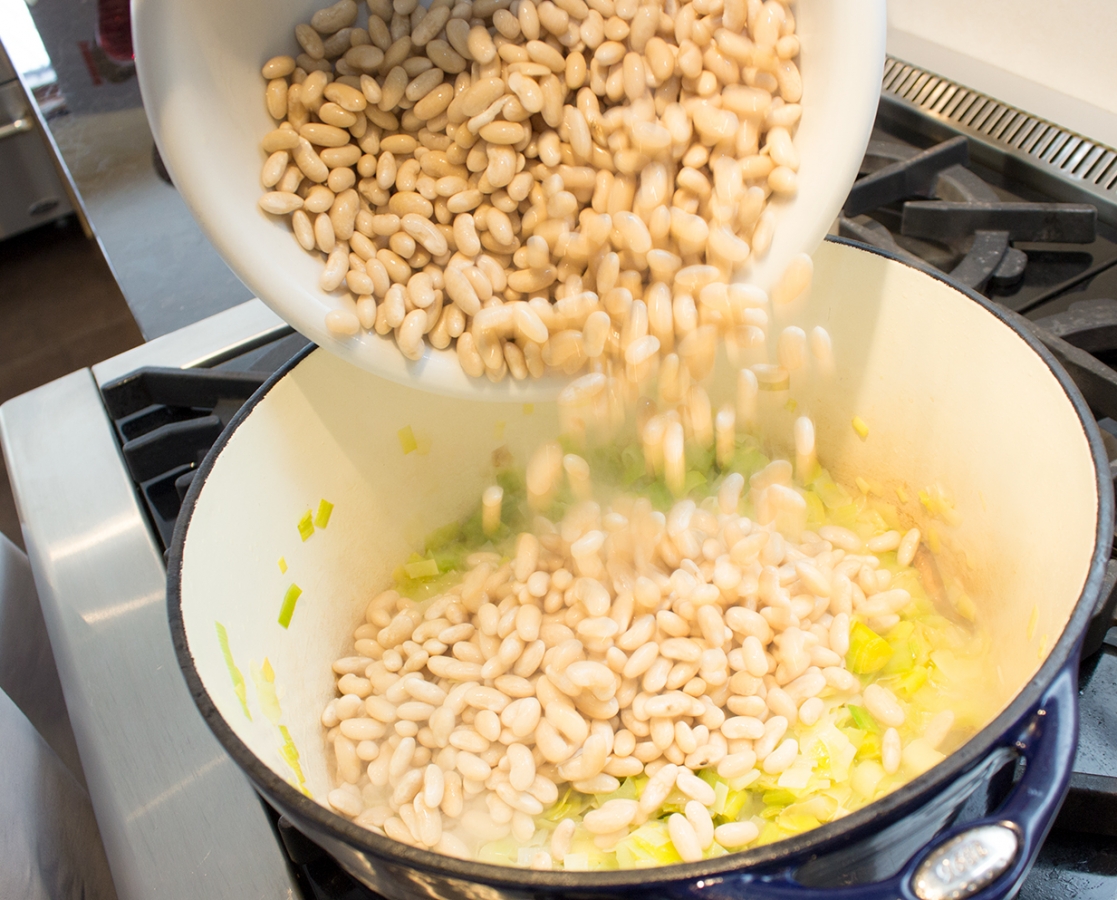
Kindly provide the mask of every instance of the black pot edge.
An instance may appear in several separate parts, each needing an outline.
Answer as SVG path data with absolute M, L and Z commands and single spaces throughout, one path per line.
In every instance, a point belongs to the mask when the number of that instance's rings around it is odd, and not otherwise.
M 714 878 L 747 869 L 757 873 L 780 871 L 865 837 L 923 805 L 944 784 L 978 764 L 995 748 L 1015 740 L 1019 724 L 1034 712 L 1059 670 L 1077 661 L 1077 653 L 1104 577 L 1113 534 L 1114 494 L 1108 475 L 1108 459 L 1094 418 L 1074 382 L 1050 352 L 1034 335 L 1021 329 L 1001 308 L 971 289 L 954 284 L 943 273 L 862 243 L 832 236 L 826 240 L 910 266 L 963 293 L 1012 330 L 1045 362 L 1073 405 L 1094 457 L 1098 505 L 1095 546 L 1086 582 L 1066 626 L 1036 674 L 997 718 L 940 764 L 889 795 L 837 821 L 769 845 L 711 860 L 657 868 L 598 872 L 537 871 L 462 860 L 405 845 L 361 828 L 296 790 L 260 761 L 233 731 L 214 704 L 195 669 L 183 623 L 180 591 L 184 543 L 198 496 L 214 464 L 234 432 L 276 384 L 318 348 L 310 344 L 274 373 L 239 409 L 201 464 L 182 504 L 169 551 L 167 601 L 172 642 L 188 688 L 204 719 L 229 754 L 263 789 L 326 834 L 369 855 L 394 864 L 404 863 L 451 878 L 505 888 L 580 891 Z

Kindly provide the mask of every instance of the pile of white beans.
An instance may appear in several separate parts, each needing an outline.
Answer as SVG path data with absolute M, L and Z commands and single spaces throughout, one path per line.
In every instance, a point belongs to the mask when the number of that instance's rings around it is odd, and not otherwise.
M 714 823 L 715 790 L 695 773 L 709 768 L 738 788 L 813 765 L 800 749 L 800 734 L 846 703 L 864 706 L 883 728 L 880 763 L 861 764 L 852 780 L 863 804 L 883 777 L 902 771 L 910 778 L 943 758 L 937 749 L 955 724 L 952 712 L 918 712 L 886 687 L 863 682 L 845 667 L 852 616 L 883 632 L 897 624 L 911 599 L 877 555 L 895 551 L 900 569 L 910 566 L 920 544 L 919 530 L 861 536 L 845 527 L 821 526 L 815 533 L 788 519 L 785 497 L 792 495 L 792 464 L 777 459 L 751 477 L 728 473 L 715 494 L 702 503 L 680 498 L 665 515 L 641 497 L 615 493 L 604 506 L 596 500 L 587 460 L 550 442 L 537 448 L 526 469 L 527 503 L 536 516 L 532 532 L 519 533 L 508 558 L 492 552 L 474 552 L 459 584 L 419 604 L 390 589 L 373 598 L 355 635 L 354 655 L 334 662 L 338 693 L 321 715 L 336 764 L 337 787 L 327 795 L 333 809 L 379 834 L 454 856 L 475 859 L 485 844 L 510 836 L 521 846 L 520 864 L 542 869 L 577 868 L 582 856 L 570 852 L 578 836 L 605 851 L 661 811 L 669 796 L 680 809 L 665 818 L 672 845 L 684 862 L 707 857 L 715 845 L 730 851 L 745 848 L 760 835 L 755 820 Z M 610 794 L 629 776 L 650 776 L 637 798 L 610 798 L 580 818 L 553 823 L 541 817 L 570 788 L 588 795 Z M 495 530 L 500 520 L 499 491 L 486 491 L 486 530 Z M 564 482 L 575 499 L 560 518 L 547 517 Z M 756 521 L 738 513 L 747 488 Z M 649 471 L 663 459 L 646 447 Z
M 369 0 L 366 25 L 354 0 L 340 0 L 294 30 L 303 53 L 271 59 L 264 66 L 267 106 L 279 126 L 264 137 L 263 211 L 287 217 L 301 247 L 326 258 L 319 287 L 340 295 L 325 324 L 336 336 L 390 335 L 410 360 L 454 344 L 464 372 L 492 379 L 538 377 L 549 369 L 571 374 L 612 364 L 644 375 L 673 350 L 687 367 L 700 368 L 721 335 L 753 347 L 757 310 L 768 303 L 764 292 L 728 285 L 770 245 L 775 220 L 770 202 L 795 195 L 799 161 L 792 139 L 800 118 L 799 42 L 790 5 L 779 0 L 434 0 L 427 9 L 414 0 Z M 794 263 L 772 299 L 792 300 L 809 280 L 809 258 Z

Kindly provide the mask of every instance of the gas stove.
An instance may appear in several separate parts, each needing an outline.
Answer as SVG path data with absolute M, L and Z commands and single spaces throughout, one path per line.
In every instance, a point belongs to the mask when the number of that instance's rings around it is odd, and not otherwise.
M 0 408 L 0 432 L 36 580 L 105 847 L 121 898 L 282 897 L 297 900 L 359 900 L 373 896 L 263 803 L 202 722 L 179 672 L 166 619 L 164 554 L 181 501 L 199 461 L 241 403 L 307 341 L 254 300 L 17 398 Z M 881 106 L 861 175 L 837 224 L 836 232 L 940 269 L 1018 314 L 1072 374 L 1097 417 L 1112 458 L 1117 461 L 1117 301 L 1117 151 L 891 58 L 886 65 Z M 1020 896 L 1026 899 L 1117 896 L 1117 673 L 1117 629 L 1112 631 L 1117 562 L 1111 563 L 1080 674 L 1081 738 L 1069 797 Z

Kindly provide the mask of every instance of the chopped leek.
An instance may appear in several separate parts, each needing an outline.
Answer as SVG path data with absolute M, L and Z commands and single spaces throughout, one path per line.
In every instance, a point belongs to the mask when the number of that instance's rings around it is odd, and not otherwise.
M 278 726 L 283 742 L 279 751 L 295 775 L 298 789 L 308 797 L 313 797 L 306 785 L 305 777 L 300 764 L 300 755 L 287 727 L 283 725 Z
M 275 685 L 275 674 L 268 659 L 266 657 L 261 667 L 256 667 L 250 662 L 250 669 L 257 692 L 257 699 L 261 709 L 266 718 L 274 724 L 278 725 L 281 715 L 281 710 Z
M 299 519 L 297 527 L 302 541 L 304 542 L 312 536 L 315 530 L 312 511 L 309 510 Z
M 861 706 L 850 704 L 847 707 L 857 728 L 866 732 L 879 732 L 879 726 L 868 710 Z
M 708 479 L 702 472 L 695 469 L 689 469 L 686 474 L 684 484 L 684 496 L 689 494 L 693 491 L 707 484 Z
M 422 579 L 436 577 L 439 573 L 439 566 L 437 560 L 429 558 L 407 563 L 403 567 L 408 577 L 412 579 Z
M 638 799 L 643 788 L 648 780 L 647 776 L 641 776 L 625 778 L 618 788 L 610 793 L 594 795 L 592 799 L 595 806 L 599 806 L 611 800 L 618 799 Z
M 328 501 L 321 499 L 316 513 L 314 519 L 314 524 L 316 528 L 324 529 L 328 526 L 334 505 Z
M 792 835 L 792 833 L 785 830 L 772 822 L 767 822 L 761 829 L 759 836 L 756 840 L 755 846 L 762 846 L 782 840 Z
M 592 802 L 591 797 L 568 787 L 563 796 L 551 807 L 542 813 L 541 818 L 548 821 L 557 823 L 566 818 L 577 818 L 585 811 L 590 808 Z
M 927 683 L 929 676 L 929 669 L 925 666 L 916 666 L 897 680 L 894 691 L 905 699 L 910 699 Z
M 234 692 L 238 698 L 245 716 L 251 721 L 252 717 L 247 704 L 247 690 L 245 681 L 239 669 L 235 664 L 230 647 L 227 631 L 224 625 L 219 622 L 215 622 L 216 630 L 220 647 L 234 686 Z
M 850 630 L 849 649 L 847 656 L 847 665 L 850 671 L 856 674 L 869 674 L 877 672 L 887 664 L 893 653 L 892 647 L 878 635 L 861 622 L 855 622 Z
M 783 810 L 775 821 L 778 826 L 791 834 L 798 834 L 819 827 L 820 821 L 813 816 L 806 813 Z
M 302 593 L 302 589 L 293 583 L 286 591 L 278 619 L 278 623 L 285 629 L 289 627 L 296 603 Z
M 513 866 L 518 864 L 518 859 L 520 844 L 511 837 L 507 837 L 497 841 L 491 841 L 481 846 L 477 855 L 478 861 L 499 865 Z
M 888 645 L 892 648 L 892 654 L 886 665 L 880 670 L 882 675 L 901 674 L 911 672 L 917 659 L 918 649 L 912 640 L 904 638 L 900 640 L 887 640 Z
M 404 456 L 418 450 L 418 443 L 411 426 L 408 425 L 398 431 L 397 436 Z
M 682 860 L 670 839 L 665 822 L 661 820 L 652 820 L 645 823 L 617 843 L 614 849 L 617 862 L 621 868 L 657 866 L 681 862 Z
M 864 737 L 858 749 L 856 757 L 858 760 L 875 759 L 879 759 L 881 755 L 881 739 L 880 735 L 874 732 L 865 732 Z
M 766 807 L 782 807 L 793 803 L 797 798 L 795 794 L 789 790 L 781 788 L 767 791 L 762 795 L 762 800 Z

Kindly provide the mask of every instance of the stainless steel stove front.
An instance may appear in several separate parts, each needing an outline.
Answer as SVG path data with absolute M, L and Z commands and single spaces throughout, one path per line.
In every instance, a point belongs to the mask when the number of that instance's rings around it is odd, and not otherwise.
M 210 733 L 189 695 L 175 658 L 165 610 L 165 573 L 161 552 L 130 482 L 97 385 L 141 365 L 187 366 L 217 361 L 235 348 L 246 349 L 283 333 L 288 327 L 255 300 L 84 371 L 79 371 L 0 406 L 0 437 L 24 531 L 26 544 L 95 811 L 120 900 L 181 899 L 301 898 L 267 811 L 243 775 Z

